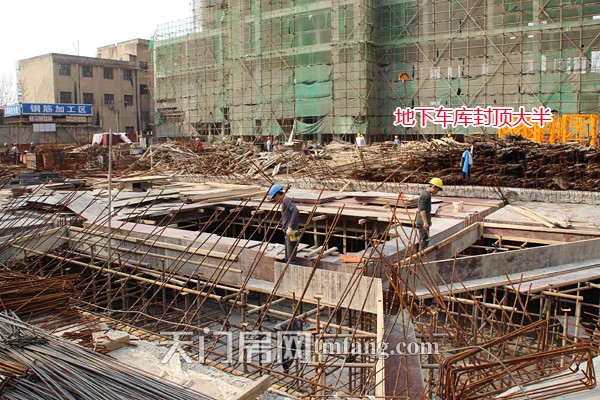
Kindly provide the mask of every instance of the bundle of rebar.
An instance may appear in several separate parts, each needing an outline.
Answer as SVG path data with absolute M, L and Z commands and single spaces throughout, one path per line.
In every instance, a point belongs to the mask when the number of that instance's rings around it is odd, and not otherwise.
M 0 393 L 3 399 L 55 399 L 72 400 L 91 399 L 95 400 L 142 399 L 148 400 L 157 399 L 208 399 L 208 397 L 170 382 L 156 378 L 111 360 L 107 357 L 53 336 L 21 321 L 13 314 L 2 312 L 0 316 L 0 362 L 14 363 L 29 369 L 24 377 L 14 377 L 5 383 Z
M 13 311 L 19 315 L 24 315 L 49 311 L 57 311 L 65 308 L 69 303 L 70 296 L 74 291 L 74 282 L 78 279 L 78 275 L 70 275 L 42 278 L 42 277 L 30 275 L 7 269 L 2 269 L 0 272 L 0 310 L 9 310 Z

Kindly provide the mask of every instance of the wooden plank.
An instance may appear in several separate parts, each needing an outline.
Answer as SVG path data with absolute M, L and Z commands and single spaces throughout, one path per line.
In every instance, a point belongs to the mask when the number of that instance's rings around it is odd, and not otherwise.
M 443 284 L 436 287 L 435 294 L 456 294 L 490 288 L 497 286 L 504 286 L 510 290 L 514 290 L 532 280 L 553 276 L 559 276 L 587 269 L 600 266 L 600 259 L 596 259 L 585 262 L 576 263 L 571 265 L 557 266 L 546 268 L 541 268 L 524 272 L 520 272 L 492 277 L 468 280 L 461 282 L 449 284 Z M 421 299 L 433 298 L 431 291 L 422 287 L 416 290 L 415 296 Z
M 161 175 L 149 175 L 147 176 L 142 176 L 130 177 L 113 179 L 113 182 L 118 183 L 126 183 L 139 182 L 162 181 L 167 180 L 171 177 L 167 176 Z
M 260 396 L 267 392 L 271 385 L 271 382 L 269 376 L 263 376 L 256 382 L 241 393 L 237 395 L 236 400 L 252 400 L 256 399 Z
M 551 240 L 538 238 L 533 238 L 514 236 L 509 235 L 491 234 L 483 234 L 481 238 L 494 239 L 498 239 L 510 241 L 524 242 L 544 244 L 553 244 L 564 243 L 564 241 L 555 240 Z
M 466 228 L 434 245 L 431 246 L 425 250 L 428 260 L 441 260 L 453 258 L 457 254 L 469 247 L 479 239 L 483 230 L 482 224 L 478 223 L 470 225 Z
M 340 262 L 345 263 L 358 263 L 362 260 L 363 256 L 361 255 L 340 255 Z
M 521 285 L 518 291 L 522 293 L 538 293 L 544 290 L 572 285 L 582 282 L 593 280 L 600 278 L 600 267 L 592 268 L 575 271 L 567 271 L 563 274 L 556 275 L 539 279 L 529 281 Z
M 516 205 L 507 205 L 506 208 L 510 210 L 518 213 L 534 220 L 540 223 L 549 228 L 554 227 L 569 228 L 571 225 L 543 215 L 536 212 L 525 207 Z
M 540 238 L 547 240 L 553 240 L 561 242 L 565 242 L 590 239 L 600 237 L 600 230 L 591 230 L 569 229 L 538 227 L 523 225 L 503 224 L 484 221 L 483 223 L 484 227 L 484 234 L 493 234 L 512 237 L 531 238 L 533 242 L 535 239 Z

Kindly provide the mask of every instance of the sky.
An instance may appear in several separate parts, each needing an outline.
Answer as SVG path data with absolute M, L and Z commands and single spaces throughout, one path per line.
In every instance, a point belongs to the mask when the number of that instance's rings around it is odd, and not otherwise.
M 191 0 L 28 0 L 7 0 L 0 2 L 0 77 L 8 75 L 12 82 L 16 82 L 16 64 L 18 60 L 50 53 L 57 53 L 96 57 L 96 48 L 136 38 L 150 39 L 158 26 L 191 17 Z

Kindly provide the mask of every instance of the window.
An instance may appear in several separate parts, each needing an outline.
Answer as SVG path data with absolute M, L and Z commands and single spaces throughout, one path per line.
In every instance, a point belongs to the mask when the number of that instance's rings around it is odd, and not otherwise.
M 60 95 L 60 103 L 68 103 L 68 104 L 72 103 L 72 93 L 70 92 L 62 92 L 61 90 Z
M 104 79 L 113 79 L 113 68 L 106 68 L 105 66 L 104 71 Z
M 104 104 L 109 105 L 113 105 L 114 103 L 114 94 L 104 94 Z
M 88 78 L 92 78 L 93 76 L 93 70 L 92 66 L 83 66 L 82 69 L 82 76 Z
M 432 79 L 441 79 L 441 72 L 440 67 L 432 67 L 430 70 L 429 74 L 429 78 Z
M 148 64 L 149 63 L 145 62 L 140 61 L 139 63 L 139 67 L 144 71 L 147 71 L 148 69 Z
M 59 74 L 63 76 L 69 76 L 71 75 L 71 71 L 70 64 L 60 64 L 59 70 Z
M 148 85 L 144 84 L 141 84 L 139 89 L 140 95 L 147 95 L 149 92 Z
M 83 93 L 83 104 L 94 104 L 94 94 L 92 93 Z
M 489 71 L 489 65 L 488 63 L 484 63 L 483 65 L 482 63 L 482 75 L 488 75 Z
M 125 80 L 132 81 L 133 77 L 132 71 L 130 70 L 123 70 L 123 80 Z
M 133 106 L 133 95 L 124 95 L 124 105 L 125 107 L 129 106 Z

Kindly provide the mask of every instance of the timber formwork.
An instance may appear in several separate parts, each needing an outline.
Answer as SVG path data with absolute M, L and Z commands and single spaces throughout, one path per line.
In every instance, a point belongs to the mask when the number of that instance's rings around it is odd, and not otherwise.
M 402 211 L 393 209 L 376 224 L 366 212 L 351 225 L 345 207 L 320 204 L 322 193 L 302 208 L 303 233 L 300 241 L 304 254 L 312 255 L 296 264 L 280 262 L 279 211 L 261 196 L 205 204 L 192 210 L 184 203 L 165 207 L 156 196 L 122 202 L 120 211 L 109 218 L 106 193 L 29 193 L 8 203 L 4 209 L 0 261 L 15 270 L 48 277 L 68 276 L 77 291 L 72 297 L 76 306 L 158 335 L 176 331 L 205 338 L 204 354 L 209 362 L 253 378 L 270 375 L 277 388 L 308 398 L 322 398 L 336 394 L 357 398 L 431 398 L 435 392 L 444 398 L 479 398 L 495 395 L 517 386 L 521 395 L 526 385 L 548 383 L 550 374 L 563 374 L 571 383 L 537 388 L 540 399 L 595 386 L 595 376 L 589 360 L 597 353 L 599 262 L 595 257 L 599 232 L 508 226 L 463 220 L 447 229 L 455 234 L 438 238 L 426 252 L 414 252 L 414 229 Z M 294 361 L 288 370 L 275 353 L 269 358 L 237 343 L 228 344 L 228 335 L 246 334 L 255 344 L 276 345 L 272 337 L 265 340 L 264 333 L 273 333 L 293 319 L 315 344 L 306 359 Z M 332 242 L 357 257 L 346 263 L 332 260 Z M 416 353 L 392 353 L 409 346 Z

